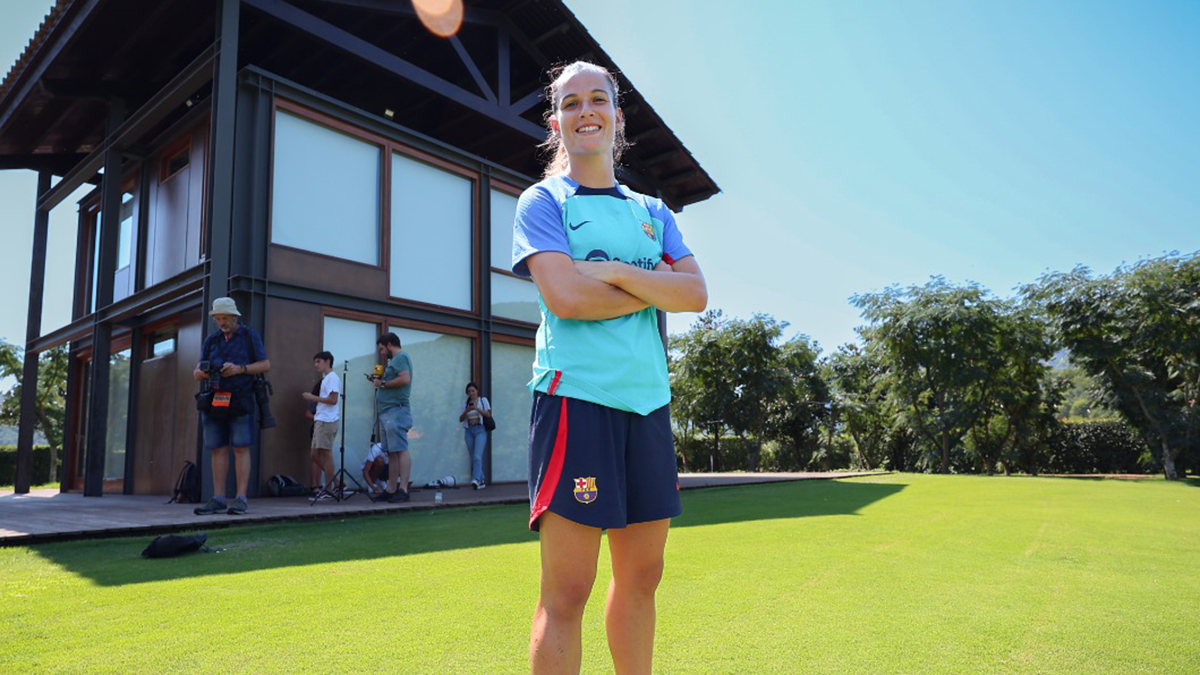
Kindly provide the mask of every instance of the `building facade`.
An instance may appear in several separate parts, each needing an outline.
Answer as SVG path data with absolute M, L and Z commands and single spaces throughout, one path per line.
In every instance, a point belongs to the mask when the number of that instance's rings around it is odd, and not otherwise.
M 278 427 L 258 433 L 253 449 L 252 494 L 274 473 L 307 476 L 309 427 L 301 394 L 315 382 L 312 354 L 328 349 L 344 382 L 346 467 L 356 476 L 373 430 L 373 389 L 364 376 L 377 362 L 375 337 L 396 332 L 414 363 L 412 451 L 415 484 L 449 474 L 469 481 L 469 464 L 458 420 L 467 381 L 478 381 L 498 420 L 485 461 L 491 482 L 523 481 L 530 397 L 527 390 L 538 312 L 535 286 L 508 272 L 516 198 L 538 176 L 546 67 L 582 58 L 619 70 L 559 0 L 468 2 L 458 31 L 448 38 L 432 34 L 407 0 L 165 0 L 148 5 L 134 0 L 59 0 L 19 61 L 0 85 L 0 168 L 39 171 L 25 376 L 32 383 L 40 351 L 70 345 L 63 488 L 97 496 L 106 492 L 168 494 L 185 460 L 199 461 L 209 490 L 208 453 L 201 452 L 192 371 L 211 325 L 206 310 L 214 297 L 234 296 L 247 322 L 262 334 L 271 360 L 272 406 Z M 628 135 L 635 144 L 619 173 L 622 181 L 679 209 L 715 194 L 717 186 L 629 82 L 622 81 Z M 64 326 L 41 326 L 49 210 L 89 182 L 96 186 L 79 204 L 72 321 Z M 23 401 L 17 491 L 27 490 L 34 401 Z

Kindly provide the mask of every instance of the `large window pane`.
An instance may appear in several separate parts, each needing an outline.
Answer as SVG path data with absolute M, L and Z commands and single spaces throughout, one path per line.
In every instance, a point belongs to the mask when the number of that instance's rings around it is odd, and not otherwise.
M 133 253 L 134 194 L 127 190 L 122 193 L 121 199 L 119 233 L 118 256 L 116 267 L 117 271 L 130 265 Z
M 536 324 L 541 321 L 537 290 L 533 282 L 493 272 L 491 276 L 491 302 L 492 312 L 495 316 L 524 321 Z
M 511 270 L 513 231 L 518 199 L 506 193 L 493 189 L 490 192 L 490 233 L 491 237 L 490 250 L 491 255 L 490 266 L 506 270 Z
M 272 242 L 372 265 L 379 265 L 380 150 L 377 146 L 279 110 L 276 115 L 271 234 Z
M 392 296 L 469 310 L 471 309 L 472 181 L 395 153 L 392 158 L 392 186 L 390 252 L 390 291 Z
M 497 342 L 492 343 L 492 396 L 490 400 L 498 428 L 492 433 L 492 481 L 497 482 L 526 480 L 528 471 L 527 456 L 529 426 L 532 398 L 526 385 L 531 378 L 534 348 Z
M 531 281 L 493 272 L 491 276 L 491 310 L 494 316 L 536 323 L 541 321 L 536 287 Z M 517 198 L 494 189 L 490 193 L 491 266 L 506 271 L 511 269 L 513 230 L 517 204 Z
M 409 329 L 393 328 L 413 363 L 413 380 L 410 399 L 414 423 L 409 435 L 409 446 L 412 453 L 412 483 L 423 485 L 436 478 L 452 474 L 459 484 L 470 483 L 470 467 L 462 428 L 458 418 L 466 398 L 465 387 L 471 376 L 472 339 Z
M 104 480 L 119 480 L 124 478 L 127 438 L 128 402 L 131 371 L 130 367 L 131 349 L 126 349 L 111 355 L 110 362 L 108 396 L 108 412 L 106 434 L 104 472 Z
M 369 450 L 374 421 L 374 387 L 363 375 L 371 371 L 378 360 L 375 342 L 379 334 L 378 324 L 331 317 L 325 317 L 323 350 L 331 352 L 334 358 L 334 370 L 343 381 L 343 391 L 345 399 L 344 416 L 339 427 L 339 435 L 334 444 L 333 453 L 335 465 L 340 468 L 339 450 L 341 446 L 341 435 L 345 434 L 345 458 L 347 471 L 357 480 L 361 481 L 361 470 L 364 458 Z

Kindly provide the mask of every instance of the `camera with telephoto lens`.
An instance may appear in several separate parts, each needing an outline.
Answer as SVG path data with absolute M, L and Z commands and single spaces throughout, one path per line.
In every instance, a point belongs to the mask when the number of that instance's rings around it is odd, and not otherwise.
M 273 393 L 273 389 L 270 383 L 263 376 L 259 375 L 254 377 L 253 390 L 255 401 L 259 414 L 259 427 L 262 429 L 274 428 L 277 423 L 271 412 L 269 405 L 269 398 Z

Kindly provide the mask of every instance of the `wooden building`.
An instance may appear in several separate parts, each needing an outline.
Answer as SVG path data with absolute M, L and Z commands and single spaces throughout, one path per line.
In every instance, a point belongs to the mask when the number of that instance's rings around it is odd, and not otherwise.
M 59 0 L 0 86 L 0 168 L 39 171 L 24 381 L 35 382 L 39 352 L 68 343 L 71 354 L 63 490 L 168 494 L 185 460 L 200 460 L 209 491 L 208 453 L 201 452 L 192 371 L 210 324 L 206 309 L 217 296 L 235 297 L 247 323 L 262 333 L 272 363 L 273 411 L 280 424 L 255 439 L 252 494 L 274 473 L 308 476 L 308 427 L 300 394 L 315 382 L 311 355 L 327 348 L 347 375 L 346 458 L 354 474 L 367 448 L 373 413 L 371 388 L 362 375 L 376 363 L 374 340 L 381 331 L 397 331 L 414 362 L 412 453 L 415 484 L 448 474 L 470 479 L 458 418 L 466 382 L 475 379 L 492 402 L 498 424 L 486 461 L 492 482 L 524 480 L 532 340 L 538 319 L 535 287 L 508 272 L 515 198 L 541 172 L 535 147 L 543 138 L 545 70 L 552 64 L 583 58 L 620 71 L 560 0 L 468 0 L 459 30 L 448 39 L 430 32 L 407 0 Z M 631 84 L 621 77 L 630 150 L 619 172 L 622 181 L 679 209 L 717 193 L 714 182 Z M 88 183 L 96 186 L 79 205 L 72 320 L 66 326 L 41 326 L 49 210 Z M 28 490 L 34 414 L 32 395 L 23 401 L 16 490 Z

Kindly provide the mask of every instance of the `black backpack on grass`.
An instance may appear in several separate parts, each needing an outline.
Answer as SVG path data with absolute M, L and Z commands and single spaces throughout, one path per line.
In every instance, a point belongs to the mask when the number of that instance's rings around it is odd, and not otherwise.
M 207 535 L 203 533 L 192 535 L 165 535 L 157 537 L 142 551 L 142 556 L 148 558 L 160 558 L 173 557 L 183 554 L 198 551 L 206 551 L 210 550 L 205 546 Z
M 167 503 L 199 503 L 201 494 L 200 489 L 200 470 L 192 461 L 186 461 L 178 477 L 172 497 Z

